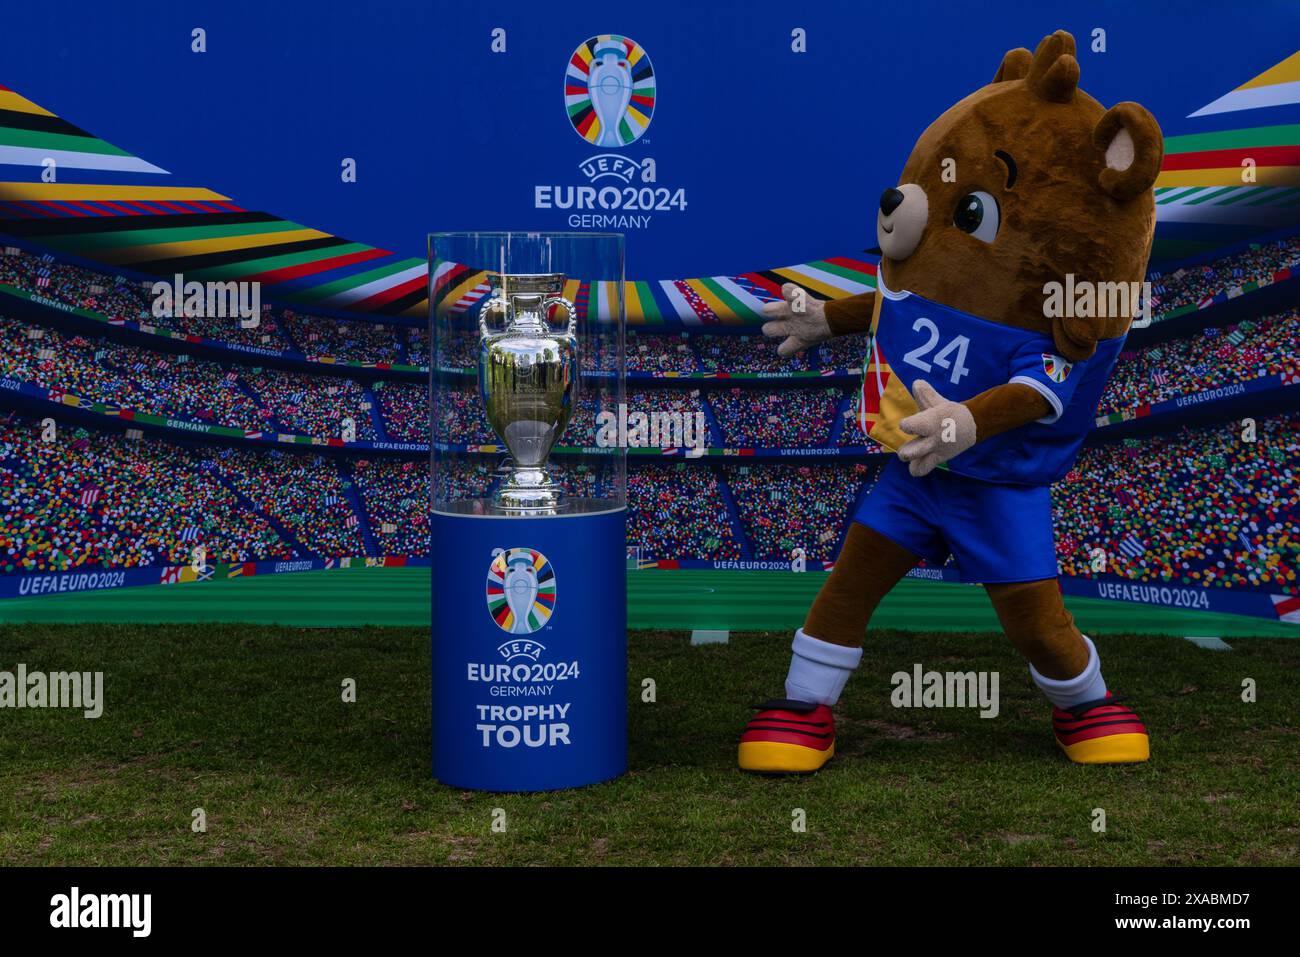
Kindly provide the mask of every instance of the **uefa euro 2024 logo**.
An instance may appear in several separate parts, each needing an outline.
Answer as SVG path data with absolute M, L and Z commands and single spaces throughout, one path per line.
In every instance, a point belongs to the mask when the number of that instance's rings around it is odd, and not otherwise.
M 494 558 L 488 570 L 486 589 L 486 599 L 489 612 L 495 623 L 504 631 L 511 634 L 531 634 L 541 629 L 552 616 L 556 599 L 556 583 L 554 571 L 549 561 L 541 552 L 525 547 L 516 547 L 501 551 Z
M 685 188 L 660 184 L 657 165 L 652 157 L 629 155 L 633 151 L 616 152 L 642 139 L 653 117 L 656 104 L 657 80 L 650 58 L 636 42 L 622 35 L 606 34 L 590 38 L 578 46 L 569 59 L 564 82 L 565 113 L 576 134 L 601 151 L 584 159 L 577 167 L 588 183 L 581 185 L 539 183 L 534 186 L 534 209 L 564 211 L 570 229 L 628 230 L 649 228 L 653 214 L 685 211 L 687 200 Z
M 656 86 L 653 67 L 643 48 L 627 37 L 616 35 L 600 35 L 587 40 L 576 49 L 568 64 L 565 80 L 565 102 L 569 120 L 578 134 L 595 146 L 616 148 L 629 145 L 644 134 L 652 118 L 655 104 Z

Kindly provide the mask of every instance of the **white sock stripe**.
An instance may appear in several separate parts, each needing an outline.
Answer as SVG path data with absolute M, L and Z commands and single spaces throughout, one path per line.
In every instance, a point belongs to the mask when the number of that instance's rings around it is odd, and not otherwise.
M 1100 670 L 1099 657 L 1093 644 L 1087 636 L 1082 636 L 1089 651 L 1089 660 L 1080 674 L 1070 679 L 1051 679 L 1042 675 L 1030 664 L 1031 674 L 1036 684 L 1045 691 L 1049 691 L 1070 695 L 1090 685 Z
M 792 644 L 792 651 L 796 655 L 818 663 L 844 669 L 851 670 L 859 665 L 863 652 L 862 648 L 852 648 L 834 644 L 808 635 L 801 629 L 797 629 Z
M 1091 701 L 1100 700 L 1107 695 L 1107 687 L 1101 673 L 1099 656 L 1091 640 L 1086 636 L 1082 636 L 1089 650 L 1089 661 L 1080 675 L 1065 680 L 1049 679 L 1039 673 L 1031 663 L 1030 668 L 1032 678 L 1052 704 L 1061 708 L 1069 708 Z
M 862 658 L 862 648 L 847 648 L 822 641 L 807 635 L 801 629 L 796 631 L 792 646 L 791 664 L 785 686 L 788 698 L 821 704 L 835 705 L 850 676 Z

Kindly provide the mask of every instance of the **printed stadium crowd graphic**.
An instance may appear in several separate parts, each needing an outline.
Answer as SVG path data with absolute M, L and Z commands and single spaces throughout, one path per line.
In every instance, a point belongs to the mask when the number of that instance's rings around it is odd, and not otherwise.
M 0 597 L 363 565 L 427 564 L 429 415 L 426 263 L 245 209 L 209 189 L 157 184 L 171 176 L 0 88 L 0 109 L 27 144 L 60 151 L 67 167 L 112 172 L 121 183 L 0 183 Z M 1164 248 L 1184 255 L 1151 272 L 1150 327 L 1134 331 L 1098 409 L 1097 427 L 1073 471 L 1053 489 L 1062 587 L 1070 593 L 1300 621 L 1300 282 L 1300 234 L 1294 228 L 1244 236 L 1212 249 L 1188 222 L 1222 226 L 1206 178 L 1229 147 L 1269 139 L 1258 129 L 1171 144 L 1156 200 L 1180 225 Z M 831 566 L 856 501 L 872 484 L 886 456 L 859 433 L 853 407 L 864 342 L 838 339 L 787 361 L 757 331 L 761 308 L 790 281 L 825 299 L 875 288 L 875 265 L 850 256 L 745 274 L 627 284 L 628 407 L 703 416 L 705 453 L 695 458 L 679 448 L 630 449 L 628 563 L 640 568 L 789 568 L 796 555 L 813 571 Z M 464 376 L 463 394 L 431 428 L 434 441 L 477 453 L 450 479 L 488 494 L 496 480 L 497 444 L 475 394 L 472 337 L 433 359 L 441 372 Z M 153 313 L 152 283 L 180 272 L 186 279 L 259 281 L 264 299 L 259 321 Z M 594 445 L 596 408 L 581 404 L 553 459 L 566 488 L 576 493 L 604 479 L 565 452 Z M 486 290 L 483 275 L 451 265 L 433 279 L 433 291 L 472 317 Z M 613 290 L 573 279 L 566 293 L 584 311 L 608 317 Z M 1300 190 L 1267 186 L 1236 201 L 1276 209 L 1300 203 Z M 919 568 L 916 577 L 952 578 L 948 568 Z M 1241 439 L 1245 417 L 1254 419 L 1253 442 Z

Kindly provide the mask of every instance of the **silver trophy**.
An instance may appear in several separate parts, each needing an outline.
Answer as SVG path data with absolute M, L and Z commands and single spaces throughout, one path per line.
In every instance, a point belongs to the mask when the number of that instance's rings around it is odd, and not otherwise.
M 564 493 L 547 472 L 546 460 L 571 418 L 578 392 L 579 374 L 576 309 L 563 295 L 564 274 L 487 274 L 492 293 L 478 316 L 480 336 L 478 366 L 480 391 L 490 425 L 509 451 L 512 460 L 494 495 L 494 505 L 509 513 L 542 515 L 557 513 Z M 562 317 L 563 327 L 551 324 Z

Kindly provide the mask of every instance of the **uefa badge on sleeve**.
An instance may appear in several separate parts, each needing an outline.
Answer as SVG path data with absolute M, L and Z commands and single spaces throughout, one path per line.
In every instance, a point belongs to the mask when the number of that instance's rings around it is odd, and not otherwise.
M 1072 370 L 1073 364 L 1061 357 L 1053 354 L 1042 354 L 1043 368 L 1046 375 L 1053 382 L 1059 384 L 1064 382 Z

